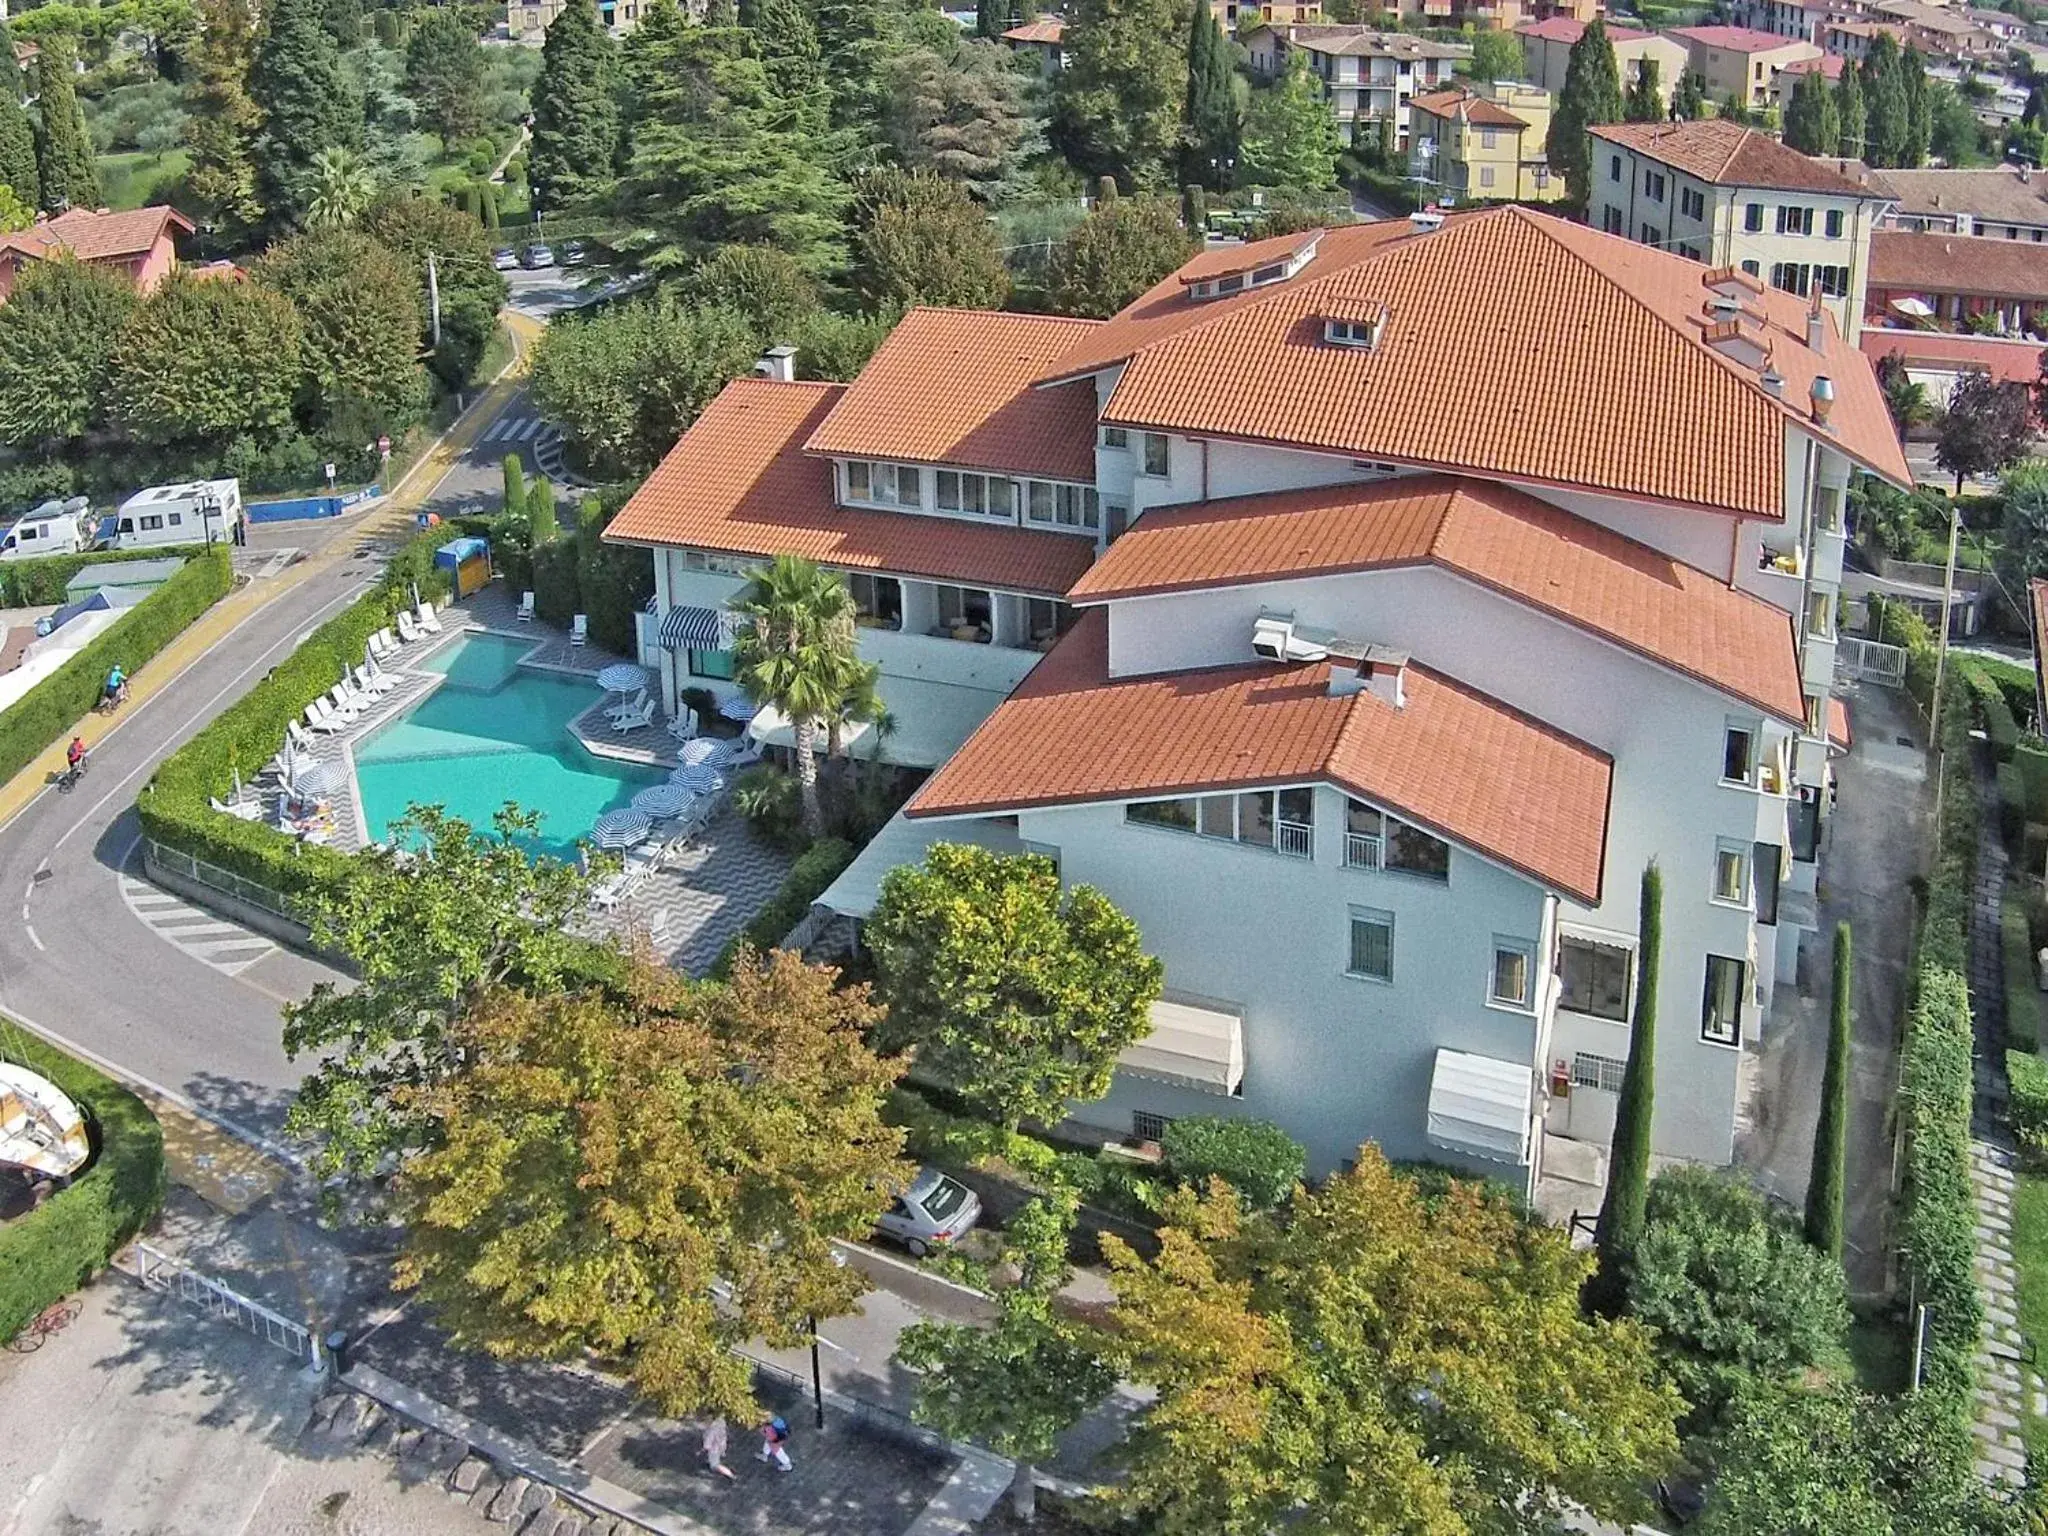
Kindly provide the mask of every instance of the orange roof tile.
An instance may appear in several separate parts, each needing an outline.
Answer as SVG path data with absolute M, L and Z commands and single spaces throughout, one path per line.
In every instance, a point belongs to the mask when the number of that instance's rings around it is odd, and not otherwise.
M 1703 344 L 1703 268 L 1689 260 L 1516 206 L 1454 215 L 1433 233 L 1398 220 L 1331 230 L 1298 277 L 1227 300 L 1190 302 L 1171 275 L 1081 342 L 1044 376 L 1058 380 L 1128 361 L 1102 417 L 1118 425 L 1274 443 L 1780 519 L 1785 498 L 1782 422 L 1806 421 L 1807 392 L 1816 375 L 1830 376 L 1837 392 L 1827 436 L 1860 464 L 1901 484 L 1911 483 L 1902 451 L 1867 361 L 1828 324 L 1821 352 L 1805 346 L 1805 308 L 1794 296 L 1770 292 L 1755 302 L 1780 338 L 1771 362 L 1786 383 L 1781 397 L 1767 393 L 1757 372 Z M 1367 298 L 1390 310 L 1385 337 L 1372 349 L 1325 345 L 1320 322 L 1329 306 Z
M 1927 292 L 2040 301 L 2048 299 L 2048 259 L 2033 243 L 1941 233 L 1877 230 L 1872 234 L 1868 284 L 1871 289 L 1907 289 Z
M 1481 125 L 1525 129 L 1530 125 L 1526 121 L 1494 102 L 1461 87 L 1453 88 L 1410 98 L 1410 107 L 1442 119 L 1461 114 L 1467 121 Z
M 145 254 L 174 227 L 190 234 L 195 226 L 173 207 L 157 206 L 116 213 L 75 208 L 12 233 L 0 234 L 0 250 L 12 250 L 28 256 L 42 257 L 61 247 L 83 261 L 98 261 Z
M 1853 747 L 1853 734 L 1847 702 L 1843 698 L 1831 696 L 1828 702 L 1828 740 L 1830 747 L 1845 753 Z
M 1706 47 L 1744 53 L 1766 52 L 1800 45 L 1813 46 L 1802 39 L 1785 37 L 1761 30 L 1728 25 L 1704 25 L 1669 29 L 1665 35 L 1687 43 L 1698 43 Z
M 1584 33 L 1587 23 L 1565 15 L 1555 15 L 1541 21 L 1514 28 L 1516 35 L 1567 45 L 1575 44 Z M 1610 42 L 1634 41 L 1652 36 L 1649 32 L 1608 22 L 1604 26 L 1605 33 Z
M 1327 232 L 1318 228 L 1304 231 L 1292 232 L 1243 243 L 1212 246 L 1192 257 L 1176 271 L 1175 276 L 1183 286 L 1244 271 L 1277 260 L 1286 261 L 1318 242 Z
M 1432 475 L 1257 495 L 1147 511 L 1080 580 L 1069 594 L 1077 603 L 1341 572 L 1435 565 L 1594 633 L 1798 726 L 1805 714 L 1790 615 L 1656 550 L 1507 486 L 1446 476 Z
M 1001 34 L 1005 40 L 1021 43 L 1057 44 L 1062 40 L 1064 33 L 1064 21 L 1058 16 L 1036 18 Z
M 1823 162 L 1806 155 L 1757 130 L 1716 117 L 1694 121 L 1598 124 L 1589 129 L 1593 136 L 1652 157 L 1698 179 L 1716 184 L 1770 188 L 1877 200 L 1881 194 L 1834 171 Z
M 1898 355 L 1907 367 L 1956 372 L 1971 368 L 1981 368 L 1997 382 L 2020 382 L 2032 385 L 2040 376 L 2044 349 L 2041 343 L 2014 338 L 1988 337 L 1880 326 L 1867 323 L 1858 346 L 1875 365 L 1888 356 Z
M 749 378 L 734 381 L 712 402 L 604 531 L 607 540 L 618 543 L 686 547 L 764 558 L 792 552 L 841 569 L 871 570 L 1052 596 L 1063 594 L 1093 559 L 1090 539 L 932 516 L 841 507 L 834 504 L 831 463 L 805 454 L 801 447 L 843 396 L 846 385 L 779 382 Z
M 1403 674 L 1404 706 L 1398 709 L 1368 692 L 1331 697 L 1328 664 L 1235 666 L 1116 680 L 1107 678 L 1107 616 L 1091 611 L 919 791 L 906 810 L 916 818 L 1319 781 L 1333 784 L 1591 905 L 1599 901 L 1612 766 L 1610 757 L 1452 679 L 1411 662 Z
M 1046 316 L 915 307 L 904 316 L 806 445 L 810 452 L 834 456 L 896 459 L 1094 482 L 1095 402 L 1092 385 L 1046 390 L 1030 387 L 1049 365 L 1101 322 Z

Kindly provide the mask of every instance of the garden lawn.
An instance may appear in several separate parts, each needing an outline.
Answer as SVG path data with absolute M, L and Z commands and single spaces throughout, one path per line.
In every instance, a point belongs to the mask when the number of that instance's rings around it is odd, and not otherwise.
M 2026 1342 L 2037 1350 L 2048 1345 L 2048 1177 L 2036 1171 L 2020 1171 L 2015 1182 L 2011 1241 L 2017 1270 L 2019 1327 Z M 2032 1461 L 2048 1455 L 2048 1421 L 2029 1412 L 2031 1402 L 2023 1407 L 2021 1429 Z
M 182 180 L 191 163 L 189 153 L 182 149 L 172 149 L 159 154 L 142 151 L 111 153 L 99 156 L 98 164 L 106 206 L 116 211 L 130 210 L 165 201 L 173 188 Z

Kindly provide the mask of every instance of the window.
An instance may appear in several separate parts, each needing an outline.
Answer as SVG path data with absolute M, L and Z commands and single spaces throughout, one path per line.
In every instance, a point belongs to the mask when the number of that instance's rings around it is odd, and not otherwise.
M 1742 272 L 1752 277 L 1758 277 L 1760 273 L 1760 264 L 1755 260 L 1744 260 L 1740 265 Z
M 140 525 L 143 530 L 161 529 L 164 525 L 162 515 L 146 514 L 140 517 Z
M 1034 642 L 1048 640 L 1066 631 L 1071 625 L 1072 610 L 1067 605 L 1048 599 L 1026 598 L 1027 635 Z
M 1712 1043 L 1739 1047 L 1741 1041 L 1741 1011 L 1746 982 L 1747 964 L 1742 960 L 1709 954 L 1706 960 L 1706 968 L 1702 1010 L 1701 1039 Z
M 1667 184 L 1666 176 L 1661 172 L 1646 172 L 1644 179 L 1644 190 L 1646 197 L 1653 201 L 1663 202 L 1666 196 Z
M 1848 267 L 1836 265 L 1820 265 L 1813 268 L 1813 277 L 1825 296 L 1838 298 L 1846 297 L 1849 291 L 1850 272 Z
M 1680 211 L 1685 217 L 1698 221 L 1705 221 L 1705 200 L 1703 191 L 1692 188 L 1681 188 L 1679 196 Z
M 1749 895 L 1749 850 L 1745 845 L 1723 842 L 1717 845 L 1715 856 L 1712 894 L 1714 901 L 1747 906 Z
M 1744 209 L 1744 227 L 1746 231 L 1754 233 L 1763 230 L 1764 216 L 1763 204 L 1758 203 L 1748 203 Z
M 1558 948 L 1560 991 L 1559 1006 L 1572 1012 L 1617 1022 L 1627 1021 L 1634 952 L 1626 947 L 1573 936 L 1561 936 Z
M 847 467 L 848 499 L 903 506 L 915 508 L 922 505 L 922 471 L 916 466 L 875 463 L 850 462 Z
M 1489 166 L 1479 168 L 1479 187 L 1490 189 L 1495 185 L 1495 169 Z
M 1807 263 L 1774 263 L 1771 272 L 1771 284 L 1783 291 L 1804 297 L 1809 291 L 1811 268 Z
M 866 462 L 852 461 L 846 464 L 847 490 L 847 499 L 857 501 L 864 501 L 870 499 L 870 467 Z
M 1101 429 L 1101 444 L 1104 448 L 1123 449 L 1128 448 L 1128 433 L 1126 428 L 1104 425 Z
M 1806 633 L 1810 636 L 1824 640 L 1833 639 L 1836 602 L 1834 595 L 1825 591 L 1814 591 L 1808 594 L 1806 614 Z
M 1619 155 L 1610 155 L 1610 161 L 1609 180 L 1618 183 L 1622 181 L 1622 163 Z
M 1682 243 L 1676 246 L 1676 253 L 1686 259 L 1697 262 L 1703 262 L 1705 258 L 1701 249 L 1691 244 Z
M 1393 981 L 1392 942 L 1394 918 L 1391 912 L 1355 907 L 1350 909 L 1349 945 L 1347 975 L 1384 982 Z
M 1384 858 L 1386 869 L 1440 881 L 1448 880 L 1449 846 L 1444 841 L 1390 816 L 1385 818 L 1386 828 Z
M 944 510 L 991 516 L 1009 520 L 1015 516 L 1014 482 L 1003 478 L 940 469 L 935 476 L 936 505 Z
M 1571 1081 L 1575 1087 L 1592 1088 L 1615 1093 L 1620 1092 L 1626 1071 L 1626 1064 L 1624 1060 L 1582 1052 L 1574 1054 L 1571 1070 Z
M 1801 205 L 1780 205 L 1777 210 L 1776 230 L 1779 235 L 1811 236 L 1813 208 Z
M 902 588 L 899 579 L 854 572 L 847 577 L 857 616 L 894 628 L 900 628 L 902 616 Z
M 1353 799 L 1346 799 L 1346 833 L 1344 862 L 1347 867 L 1374 870 L 1383 868 L 1383 847 L 1384 819 L 1378 810 Z
M 1655 247 L 1661 247 L 1663 243 L 1663 231 L 1658 227 L 1645 222 L 1641 227 L 1640 243 Z
M 1154 826 L 1183 831 L 1196 831 L 1196 802 L 1193 798 L 1128 803 L 1125 808 L 1126 823 Z
M 1724 754 L 1721 777 L 1726 782 L 1752 783 L 1756 766 L 1755 748 L 1756 740 L 1754 729 L 1747 725 L 1730 723 L 1726 726 L 1724 736 Z
M 1256 270 L 1251 274 L 1250 281 L 1255 285 L 1281 280 L 1285 275 L 1285 265 L 1270 265 Z
M 1755 909 L 1758 923 L 1774 926 L 1779 920 L 1779 895 L 1782 876 L 1783 849 L 1778 845 L 1760 842 L 1753 845 L 1752 864 L 1755 892 Z
M 1806 731 L 1809 736 L 1817 738 L 1825 737 L 1825 702 L 1822 695 L 1810 694 L 1806 696 Z
M 1530 1006 L 1533 995 L 1534 946 L 1526 941 L 1496 937 L 1493 946 L 1493 955 L 1488 994 L 1489 1004 L 1526 1010 Z
M 1312 858 L 1313 791 L 1305 787 L 1278 791 L 1254 791 L 1127 804 L 1126 822 L 1196 833 L 1200 837 L 1272 849 L 1291 857 Z
M 1169 471 L 1168 438 L 1164 434 L 1144 433 L 1142 437 L 1143 461 L 1143 473 L 1148 476 L 1165 477 Z
M 1032 481 L 1028 483 L 1027 504 L 1027 517 L 1031 522 L 1049 523 L 1053 520 L 1054 487 L 1050 482 Z
M 168 525 L 172 527 L 182 526 L 182 514 L 177 512 L 168 513 Z
M 735 664 L 733 654 L 730 650 L 703 650 L 691 649 L 686 652 L 688 672 L 690 676 L 718 680 L 732 680 L 735 674 Z
M 1157 1143 L 1163 1139 L 1167 1128 L 1172 1122 L 1172 1118 L 1157 1113 L 1135 1110 L 1132 1114 L 1132 1138 L 1141 1142 Z
M 1605 233 L 1618 236 L 1622 233 L 1623 223 L 1621 211 L 1618 207 L 1610 205 L 1603 208 L 1603 229 Z
M 1826 237 L 1830 239 L 1841 238 L 1844 226 L 1844 215 L 1842 210 L 1833 209 L 1826 211 L 1824 227 Z
M 1480 134 L 1481 148 L 1489 150 L 1496 148 L 1497 142 L 1497 130 L 1489 127 L 1483 127 Z
M 1377 344 L 1382 323 L 1337 319 L 1327 319 L 1324 325 L 1325 339 L 1333 344 L 1370 348 Z

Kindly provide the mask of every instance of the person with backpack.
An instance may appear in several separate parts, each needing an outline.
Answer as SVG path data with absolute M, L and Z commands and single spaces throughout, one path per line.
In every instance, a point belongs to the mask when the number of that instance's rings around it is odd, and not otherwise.
M 778 1415 L 770 1415 L 761 1426 L 762 1449 L 758 1459 L 764 1463 L 772 1461 L 784 1472 L 793 1471 L 793 1466 L 786 1447 L 789 1439 L 789 1427 L 785 1419 Z

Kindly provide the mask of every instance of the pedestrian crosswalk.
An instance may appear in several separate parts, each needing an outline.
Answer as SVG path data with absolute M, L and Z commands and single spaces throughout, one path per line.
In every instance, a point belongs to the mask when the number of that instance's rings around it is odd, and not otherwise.
M 167 892 L 135 874 L 124 872 L 119 879 L 123 901 L 137 918 L 159 936 L 205 964 L 228 975 L 238 975 L 279 948 L 274 941 Z
M 482 432 L 480 440 L 485 443 L 523 443 L 532 441 L 546 426 L 538 416 L 523 416 L 507 411 Z

